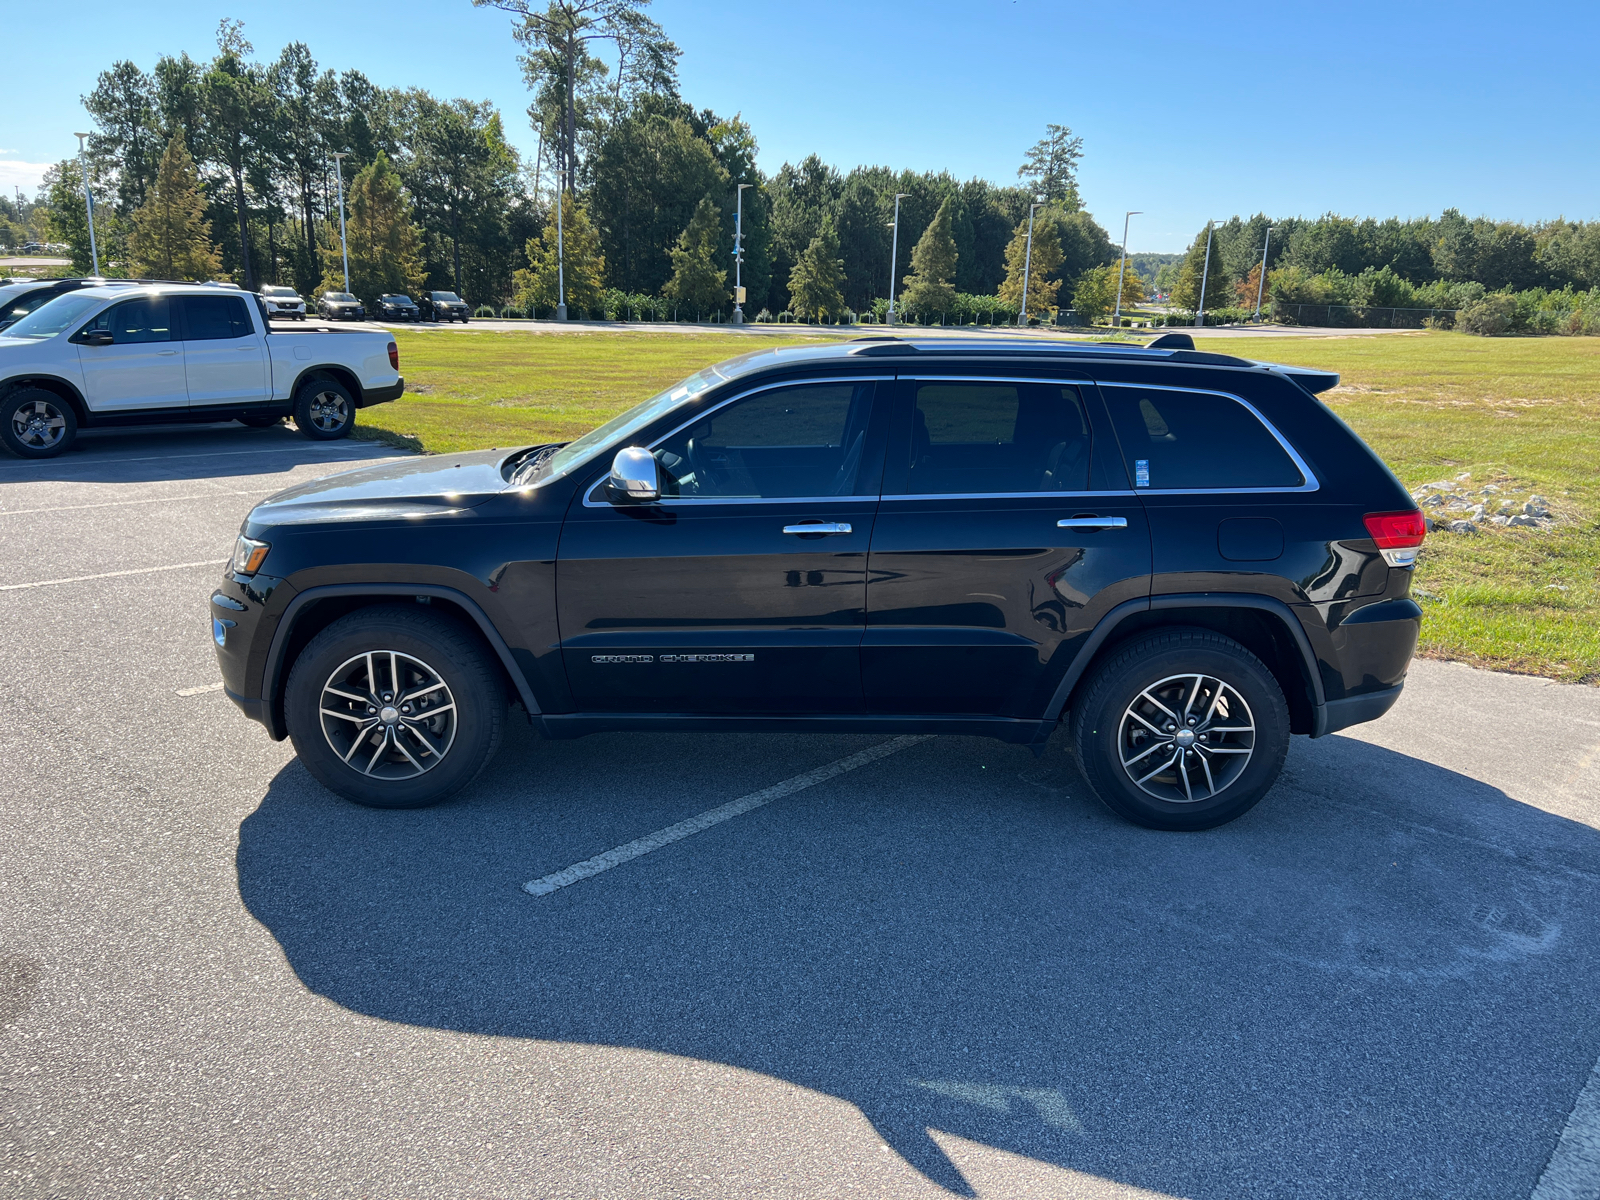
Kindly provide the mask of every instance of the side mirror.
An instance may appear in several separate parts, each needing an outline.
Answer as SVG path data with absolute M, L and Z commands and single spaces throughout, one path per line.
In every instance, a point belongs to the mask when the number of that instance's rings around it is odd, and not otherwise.
M 618 451 L 614 458 L 611 473 L 607 481 L 607 490 L 613 503 L 632 504 L 654 503 L 660 499 L 659 466 L 649 450 L 641 447 L 629 447 Z
M 115 338 L 111 332 L 103 330 L 92 330 L 82 334 L 80 340 L 82 344 L 93 346 L 108 346 L 114 344 Z

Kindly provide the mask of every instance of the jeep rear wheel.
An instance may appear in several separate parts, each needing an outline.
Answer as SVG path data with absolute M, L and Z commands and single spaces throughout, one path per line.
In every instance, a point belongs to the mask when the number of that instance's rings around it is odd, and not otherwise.
M 1178 630 L 1141 638 L 1114 654 L 1093 676 L 1072 708 L 1072 745 L 1086 779 L 1103 802 L 1120 815 L 1146 827 L 1169 830 L 1204 830 L 1231 821 L 1253 807 L 1277 781 L 1287 752 L 1290 714 L 1277 681 L 1256 656 L 1234 640 L 1202 630 Z
M 449 620 L 402 606 L 386 605 L 353 611 L 318 634 L 295 660 L 286 689 L 285 708 L 289 732 L 299 758 L 319 782 L 356 803 L 376 808 L 417 808 L 440 802 L 470 783 L 499 749 L 507 707 L 501 678 L 476 638 Z

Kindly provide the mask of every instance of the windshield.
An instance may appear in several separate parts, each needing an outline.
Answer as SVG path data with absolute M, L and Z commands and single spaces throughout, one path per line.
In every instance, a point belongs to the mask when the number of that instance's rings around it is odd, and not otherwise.
M 55 336 L 77 325 L 80 319 L 103 302 L 102 298 L 76 293 L 69 293 L 57 297 L 41 306 L 35 311 L 4 330 L 4 337 L 42 340 Z
M 337 302 L 353 302 L 356 298 L 349 293 L 337 292 L 325 293 L 325 299 Z
M 436 292 L 432 294 L 432 298 L 439 301 L 450 302 L 459 302 L 459 298 L 454 292 Z
M 269 296 L 284 297 L 296 297 L 297 293 L 293 288 L 278 286 L 266 286 L 261 289 L 261 294 Z
M 623 441 L 678 406 L 690 400 L 723 378 L 712 368 L 707 368 L 616 417 L 596 429 L 561 448 L 552 455 L 536 455 L 514 473 L 511 482 L 513 486 L 544 484 L 567 474 L 581 466 L 612 443 Z
M 383 300 L 397 304 L 411 304 L 410 297 L 403 295 L 391 295 L 381 297 Z
M 23 283 L 0 286 L 0 308 L 3 308 L 5 304 L 15 297 L 24 293 L 38 286 L 34 283 Z

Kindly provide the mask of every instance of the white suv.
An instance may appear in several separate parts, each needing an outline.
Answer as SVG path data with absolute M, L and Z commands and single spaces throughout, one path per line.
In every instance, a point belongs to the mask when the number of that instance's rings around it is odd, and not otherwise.
M 270 317 L 284 319 L 306 320 L 307 311 L 306 301 L 291 287 L 270 285 L 261 287 L 260 292 L 265 309 Z

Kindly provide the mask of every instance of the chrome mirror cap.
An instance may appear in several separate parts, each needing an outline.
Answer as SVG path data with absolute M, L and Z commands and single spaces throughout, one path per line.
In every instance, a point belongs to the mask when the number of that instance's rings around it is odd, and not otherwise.
M 611 473 L 607 482 L 612 503 L 654 503 L 660 499 L 660 490 L 658 464 L 650 451 L 641 447 L 629 447 L 618 451 L 614 458 Z

